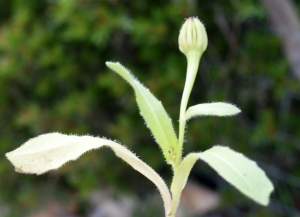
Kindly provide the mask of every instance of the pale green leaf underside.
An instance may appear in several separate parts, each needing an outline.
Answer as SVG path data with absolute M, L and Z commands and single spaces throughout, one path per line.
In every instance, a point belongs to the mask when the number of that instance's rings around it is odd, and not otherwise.
M 185 186 L 189 173 L 195 162 L 199 159 L 203 160 L 209 165 L 220 175 L 227 181 L 243 193 L 258 203 L 265 205 L 269 204 L 269 199 L 270 195 L 274 188 L 271 182 L 266 175 L 264 171 L 257 166 L 256 162 L 249 159 L 243 155 L 232 150 L 227 147 L 219 146 L 214 147 L 201 153 L 192 153 L 186 156 L 183 161 L 178 171 L 175 175 L 173 184 L 171 188 L 172 195 L 177 194 L 177 189 L 181 189 Z
M 227 103 L 217 102 L 215 103 L 206 103 L 200 104 L 193 106 L 189 107 L 187 111 L 186 110 L 185 119 L 187 120 L 193 117 L 200 116 L 230 116 L 235 115 L 241 112 L 241 110 L 234 105 Z
M 171 198 L 168 188 L 160 176 L 150 167 L 125 147 L 113 141 L 101 138 L 89 136 L 84 136 L 66 135 L 58 133 L 48 133 L 31 139 L 15 150 L 6 154 L 6 156 L 14 166 L 17 172 L 35 174 L 41 174 L 54 169 L 58 168 L 67 162 L 78 158 L 87 151 L 100 148 L 104 146 L 110 147 L 118 157 L 123 160 L 154 183 L 159 190 L 164 202 L 166 213 L 170 212 Z
M 135 92 L 137 102 L 140 112 L 146 123 L 148 128 L 150 129 L 156 141 L 160 146 L 167 161 L 169 164 L 171 161 L 172 153 L 174 148 L 177 144 L 177 139 L 173 127 L 172 122 L 164 108 L 161 102 L 145 87 L 124 67 L 119 63 L 106 62 L 106 65 L 121 76 L 132 86 Z

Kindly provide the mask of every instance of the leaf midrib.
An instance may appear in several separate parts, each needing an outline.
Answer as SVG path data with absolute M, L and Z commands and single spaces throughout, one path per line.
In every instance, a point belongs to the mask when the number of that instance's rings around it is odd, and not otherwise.
M 244 181 L 250 189 L 252 189 L 251 184 L 249 184 L 248 180 L 244 178 L 244 176 L 229 162 L 225 159 L 218 155 L 214 153 L 207 153 L 213 156 L 226 164 L 240 176 L 243 181 L 244 179 Z
M 150 103 L 147 99 L 147 98 L 142 95 L 144 94 L 140 94 L 144 100 L 147 104 L 147 105 L 150 109 L 151 113 L 154 115 L 155 119 L 155 120 L 158 124 L 161 131 L 165 139 L 168 143 L 168 147 L 171 147 L 170 141 L 169 140 L 164 130 L 164 129 L 160 123 L 159 119 L 154 111 L 150 105 Z M 139 90 L 138 84 L 136 86 Z M 162 103 L 158 100 L 158 101 L 160 104 Z M 150 91 L 148 90 L 145 88 L 146 91 Z M 141 83 L 140 85 L 143 87 L 143 86 Z M 134 81 L 137 82 L 139 81 Z M 154 134 L 153 131 L 152 133 Z M 163 148 L 163 143 L 162 146 Z

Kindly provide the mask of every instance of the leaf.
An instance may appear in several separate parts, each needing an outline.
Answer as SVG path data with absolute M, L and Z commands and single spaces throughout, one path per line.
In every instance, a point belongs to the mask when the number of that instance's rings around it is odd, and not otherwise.
M 124 67 L 119 63 L 106 62 L 106 65 L 126 80 L 133 88 L 135 92 L 136 96 L 137 103 L 140 110 L 140 113 L 145 120 L 147 126 L 151 131 L 157 143 L 159 144 L 168 163 L 170 163 L 173 161 L 172 157 L 174 154 L 174 149 L 178 142 L 174 130 L 171 119 L 170 119 L 161 102 L 145 87 Z
M 171 198 L 168 188 L 160 176 L 150 167 L 125 147 L 113 141 L 101 138 L 89 136 L 84 136 L 66 135 L 58 133 L 47 133 L 49 134 L 44 134 L 29 140 L 21 146 L 15 150 L 6 154 L 6 156 L 10 162 L 14 165 L 16 171 L 21 173 L 40 174 L 44 173 L 50 170 L 57 169 L 68 161 L 75 160 L 87 151 L 100 148 L 104 146 L 110 147 L 115 153 L 119 157 L 154 183 L 160 192 L 164 202 L 166 213 L 170 212 Z
M 205 161 L 209 165 L 220 175 L 227 181 L 243 193 L 258 203 L 264 205 L 268 205 L 269 201 L 270 194 L 274 189 L 273 185 L 266 175 L 264 171 L 257 166 L 256 162 L 249 159 L 243 155 L 232 150 L 227 147 L 220 146 L 216 146 L 212 148 L 201 153 L 191 153 L 185 157 L 173 179 L 173 184 L 171 188 L 172 195 L 178 197 L 178 192 L 182 190 L 186 184 L 187 179 L 190 172 L 193 166 L 198 159 Z
M 241 110 L 234 105 L 227 103 L 217 102 L 215 103 L 206 103 L 200 104 L 193 106 L 189 107 L 187 111 L 186 110 L 185 119 L 187 120 L 193 117 L 200 116 L 230 116 L 235 115 L 241 112 Z

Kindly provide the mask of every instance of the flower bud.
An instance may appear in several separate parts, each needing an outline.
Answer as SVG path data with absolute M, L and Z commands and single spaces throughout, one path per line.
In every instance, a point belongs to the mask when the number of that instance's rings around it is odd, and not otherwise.
M 208 40 L 205 28 L 198 18 L 194 17 L 189 17 L 185 22 L 180 30 L 178 42 L 179 42 L 179 48 L 182 53 L 186 55 L 187 61 L 187 68 L 186 79 L 180 107 L 180 115 L 179 119 L 180 123 L 179 128 L 179 142 L 177 158 L 176 157 L 175 161 L 178 165 L 181 161 L 182 151 L 182 146 L 184 138 L 185 120 L 185 115 L 188 102 L 191 91 L 194 84 L 195 78 L 198 70 L 200 59 L 203 53 L 207 47 Z
M 181 29 L 179 35 L 179 48 L 181 52 L 188 56 L 192 53 L 196 54 L 194 53 L 196 52 L 200 57 L 205 50 L 206 50 L 208 41 L 207 36 L 207 34 L 204 26 L 200 20 L 196 17 L 191 17 L 186 20 Z

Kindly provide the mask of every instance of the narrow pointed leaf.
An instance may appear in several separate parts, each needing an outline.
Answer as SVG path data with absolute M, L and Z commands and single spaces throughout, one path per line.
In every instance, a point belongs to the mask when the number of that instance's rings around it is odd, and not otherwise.
M 58 133 L 48 133 L 31 139 L 15 150 L 6 154 L 7 159 L 14 165 L 17 172 L 35 174 L 41 174 L 54 169 L 58 168 L 67 162 L 78 158 L 87 151 L 100 148 L 104 146 L 110 147 L 116 155 L 126 162 L 136 170 L 153 182 L 159 190 L 164 202 L 166 213 L 170 211 L 171 197 L 168 188 L 160 176 L 150 167 L 125 147 L 113 141 L 101 138 L 89 136 L 84 136 L 66 135 Z
M 170 118 L 164 108 L 161 102 L 144 86 L 124 67 L 119 63 L 106 62 L 106 65 L 126 80 L 133 88 L 135 92 L 136 96 L 137 103 L 140 110 L 140 113 L 144 119 L 148 127 L 151 131 L 157 143 L 159 144 L 168 163 L 172 162 L 173 151 L 177 143 L 177 138 Z
M 256 162 L 249 159 L 243 155 L 232 150 L 227 147 L 220 146 L 216 146 L 212 148 L 201 153 L 192 153 L 186 156 L 183 161 L 174 177 L 173 185 L 171 187 L 171 191 L 174 198 L 174 194 L 178 197 L 179 191 L 181 192 L 185 185 L 190 171 L 197 160 L 200 159 L 204 161 L 209 165 L 221 176 L 227 181 L 243 193 L 258 203 L 264 205 L 268 205 L 270 195 L 274 188 L 271 182 L 266 175 L 264 171 L 257 166 Z
M 201 116 L 230 116 L 235 115 L 241 112 L 241 110 L 234 105 L 227 103 L 217 102 L 215 103 L 206 103 L 200 104 L 193 106 L 189 107 L 187 111 L 186 110 L 185 119 L 187 120 L 194 117 Z

